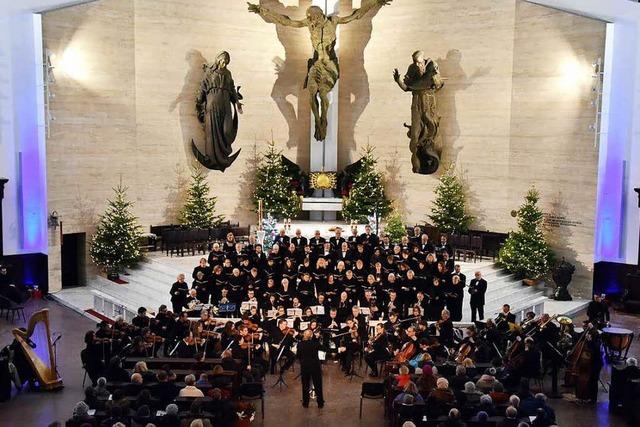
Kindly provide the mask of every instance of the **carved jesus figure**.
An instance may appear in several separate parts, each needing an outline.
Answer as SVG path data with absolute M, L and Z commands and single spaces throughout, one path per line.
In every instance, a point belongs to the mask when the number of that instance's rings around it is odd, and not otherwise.
M 315 122 L 315 131 L 314 136 L 316 140 L 321 141 L 325 140 L 327 131 L 327 113 L 329 105 L 328 95 L 339 78 L 339 67 L 338 60 L 335 50 L 337 28 L 338 24 L 345 24 L 361 18 L 372 9 L 379 5 L 388 5 L 393 0 L 369 0 L 349 15 L 344 17 L 334 16 L 327 16 L 319 6 L 312 6 L 307 9 L 306 18 L 302 20 L 294 20 L 285 15 L 276 13 L 261 5 L 248 3 L 249 11 L 259 14 L 266 20 L 286 26 L 298 28 L 307 27 L 310 32 L 311 40 L 314 51 L 313 58 L 308 60 L 308 72 L 303 86 L 309 90 L 311 107 Z

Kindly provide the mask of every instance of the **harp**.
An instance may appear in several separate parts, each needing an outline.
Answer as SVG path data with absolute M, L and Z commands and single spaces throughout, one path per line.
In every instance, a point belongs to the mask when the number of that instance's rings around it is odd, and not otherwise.
M 63 387 L 62 380 L 57 373 L 55 355 L 52 345 L 49 322 L 49 309 L 43 309 L 36 312 L 30 317 L 26 331 L 19 329 L 13 329 L 13 334 L 35 374 L 42 389 L 47 390 L 51 390 Z

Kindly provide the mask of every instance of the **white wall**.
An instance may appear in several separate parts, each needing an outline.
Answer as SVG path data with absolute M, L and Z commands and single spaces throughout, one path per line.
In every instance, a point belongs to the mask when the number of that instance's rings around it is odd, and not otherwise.
M 43 113 L 41 31 L 40 16 L 29 13 L 18 13 L 0 16 L 0 175 L 9 179 L 6 189 L 4 203 L 4 251 L 6 255 L 25 253 L 47 253 L 47 221 L 46 189 L 45 149 Z
M 609 92 L 605 94 L 600 144 L 598 195 L 598 217 L 596 223 L 596 234 L 595 261 L 609 261 L 636 264 L 638 257 L 638 229 L 640 225 L 640 214 L 637 196 L 633 189 L 640 186 L 640 4 L 624 0 L 526 0 L 530 2 L 612 22 L 612 28 L 608 29 L 607 57 L 610 61 L 606 67 Z

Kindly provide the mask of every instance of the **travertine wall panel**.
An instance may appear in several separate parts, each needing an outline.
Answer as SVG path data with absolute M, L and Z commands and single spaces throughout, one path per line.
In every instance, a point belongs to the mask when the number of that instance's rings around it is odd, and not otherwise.
M 597 153 L 588 126 L 592 122 L 590 62 L 603 55 L 604 23 L 513 0 L 476 0 L 453 3 L 447 0 L 396 0 L 390 5 L 342 28 L 340 35 L 339 167 L 359 159 L 360 149 L 368 142 L 375 146 L 391 188 L 411 223 L 426 220 L 438 176 L 422 176 L 411 173 L 405 123 L 410 120 L 411 95 L 402 93 L 390 76 L 395 67 L 404 75 L 413 51 L 419 49 L 438 61 L 446 83 L 438 98 L 442 119 L 440 144 L 444 164 L 455 162 L 467 181 L 476 228 L 507 232 L 516 225 L 509 212 L 518 207 L 527 188 L 534 183 L 541 191 L 543 208 L 581 224 L 552 230 L 556 247 L 570 258 L 578 258 L 580 279 L 587 284 L 592 257 Z M 69 75 L 59 70 L 52 110 L 56 118 L 48 144 L 49 206 L 64 215 L 65 232 L 93 231 L 91 225 L 121 176 L 137 203 L 136 212 L 144 225 L 174 222 L 191 161 L 190 140 L 203 138 L 194 110 L 194 99 L 202 73 L 201 66 L 223 49 L 231 53 L 230 69 L 245 98 L 245 112 L 240 118 L 240 132 L 233 148 L 243 150 L 236 162 L 224 173 L 208 173 L 222 213 L 245 224 L 254 218 L 248 207 L 255 151 L 261 151 L 271 135 L 291 160 L 308 167 L 309 99 L 302 86 L 311 49 L 307 30 L 277 27 L 246 11 L 245 1 L 203 0 L 104 0 L 45 14 L 43 18 L 45 45 L 61 58 L 71 49 L 81 72 Z M 298 6 L 284 6 L 275 0 L 265 0 L 261 3 L 300 19 L 311 1 L 301 0 Z M 352 12 L 352 0 L 340 0 L 341 16 Z

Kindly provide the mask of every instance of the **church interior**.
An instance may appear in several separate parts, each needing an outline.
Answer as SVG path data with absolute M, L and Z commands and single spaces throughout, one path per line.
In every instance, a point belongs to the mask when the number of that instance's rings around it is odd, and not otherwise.
M 638 426 L 640 419 L 640 141 L 640 2 L 633 0 L 171 0 L 0 0 L 0 420 L 2 425 L 92 427 L 291 426 L 493 427 Z

